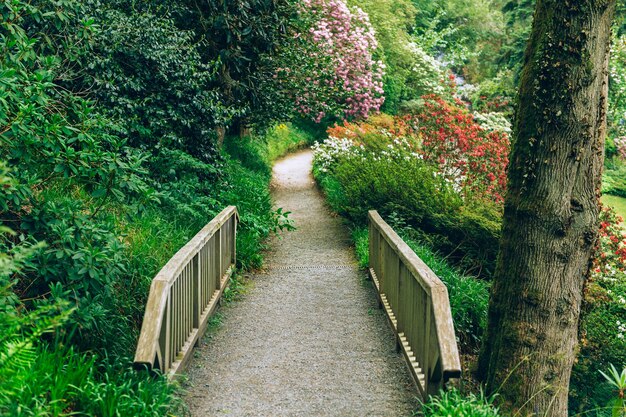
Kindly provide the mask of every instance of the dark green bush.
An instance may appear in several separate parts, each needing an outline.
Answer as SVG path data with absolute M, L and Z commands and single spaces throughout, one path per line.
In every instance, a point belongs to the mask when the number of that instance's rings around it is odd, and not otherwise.
M 335 167 L 332 175 L 341 186 L 343 199 L 339 212 L 358 224 L 366 221 L 368 209 L 377 209 L 382 213 L 399 212 L 410 223 L 421 224 L 425 228 L 429 228 L 441 218 L 457 210 L 461 203 L 460 198 L 441 180 L 435 177 L 431 168 L 415 157 L 408 160 L 385 157 L 384 155 L 368 154 L 364 156 L 351 156 L 344 159 Z
M 90 89 L 92 98 L 98 100 L 98 110 L 103 112 L 114 124 L 113 128 L 116 134 L 128 139 L 130 146 L 151 151 L 164 147 L 180 149 L 205 162 L 210 161 L 217 156 L 215 126 L 226 124 L 235 111 L 223 105 L 223 98 L 215 84 L 218 60 L 208 61 L 201 56 L 197 35 L 191 30 L 180 29 L 165 7 L 128 8 L 126 3 L 94 4 L 89 10 L 97 22 L 107 22 L 99 27 L 91 41 L 91 49 L 86 50 L 82 62 L 83 68 L 77 81 L 73 81 L 73 88 Z
M 614 387 L 609 384 L 599 372 L 608 369 L 611 363 L 620 368 L 626 366 L 626 277 L 622 274 L 618 274 L 613 277 L 598 283 L 590 283 L 587 293 L 587 299 L 583 307 L 583 314 L 580 326 L 581 339 L 580 350 L 573 368 L 570 386 L 570 409 L 574 412 L 581 412 L 585 410 L 596 410 L 589 415 L 601 417 L 611 417 L 611 411 L 607 406 L 611 400 L 615 398 Z
M 332 208 L 356 224 L 364 224 L 367 219 L 367 210 L 376 209 L 383 215 L 397 213 L 420 234 L 420 240 L 444 254 L 462 268 L 476 275 L 488 276 L 494 271 L 501 226 L 501 211 L 495 204 L 480 200 L 463 202 L 450 186 L 434 175 L 434 170 L 421 160 L 413 157 L 386 157 L 381 147 L 378 151 L 342 157 L 334 164 L 331 172 L 321 172 L 319 167 L 315 170 L 316 176 Z
M 611 160 L 607 160 L 605 163 L 605 170 L 603 174 L 602 185 L 602 192 L 606 194 L 617 195 L 615 196 L 626 197 L 626 165 L 620 158 L 615 157 Z

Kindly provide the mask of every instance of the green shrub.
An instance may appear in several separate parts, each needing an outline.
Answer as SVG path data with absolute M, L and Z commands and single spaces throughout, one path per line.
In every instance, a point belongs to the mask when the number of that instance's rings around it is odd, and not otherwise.
M 247 169 L 269 176 L 271 171 L 267 149 L 267 146 L 263 138 L 248 135 L 243 137 L 227 137 L 224 143 L 224 147 L 228 154 L 235 158 Z
M 127 1 L 115 2 L 86 2 L 89 6 L 86 14 L 99 24 L 90 41 L 90 48 L 83 49 L 79 62 L 81 67 L 70 84 L 75 91 L 90 90 L 90 97 L 98 101 L 97 110 L 110 119 L 115 134 L 126 139 L 131 146 L 149 151 L 163 147 L 182 150 L 205 162 L 213 160 L 218 154 L 215 127 L 227 123 L 235 112 L 224 104 L 224 97 L 216 84 L 219 63 L 216 56 L 211 62 L 201 55 L 206 42 L 198 42 L 198 35 L 192 30 L 180 28 L 167 7 L 157 7 L 146 4 L 131 4 Z M 173 9 L 180 9 L 181 5 L 175 5 Z
M 355 250 L 358 263 L 360 268 L 367 268 L 369 265 L 369 233 L 368 228 L 363 227 L 359 227 L 352 230 L 352 239 L 355 245 Z
M 467 395 L 463 395 L 457 389 L 452 389 L 447 391 L 443 391 L 437 396 L 430 397 L 428 401 L 424 403 L 420 414 L 424 417 L 497 417 L 502 416 L 497 408 L 492 405 L 492 400 L 488 399 L 482 393 L 478 395 L 471 393 Z
M 151 376 L 146 373 L 140 373 L 126 365 L 129 360 L 114 363 L 86 353 L 78 353 L 71 348 L 67 349 L 59 346 L 46 347 L 40 346 L 32 363 L 20 370 L 18 375 L 13 376 L 11 387 L 0 390 L 0 411 L 3 415 L 20 416 L 45 415 L 69 415 L 74 412 L 78 415 L 103 416 L 154 416 L 175 413 L 183 407 L 181 401 L 175 394 L 175 386 L 168 383 L 164 376 Z
M 429 229 L 440 218 L 460 207 L 460 200 L 448 186 L 434 176 L 431 168 L 415 157 L 409 160 L 390 158 L 383 155 L 367 154 L 362 157 L 354 156 L 345 158 L 335 167 L 332 175 L 341 186 L 343 201 L 338 211 L 356 223 L 365 223 L 368 210 L 375 208 L 382 213 L 399 212 L 411 223 L 420 224 Z
M 610 363 L 620 367 L 626 367 L 626 277 L 621 273 L 613 277 L 597 283 L 590 283 L 580 325 L 581 341 L 580 350 L 573 368 L 570 387 L 570 409 L 581 412 L 585 410 L 598 409 L 595 415 L 606 417 L 612 416 L 610 410 L 604 407 L 615 397 L 614 389 L 598 371 L 608 369 Z
M 380 138 L 377 142 L 373 135 L 365 135 L 366 149 L 346 151 L 340 144 L 331 148 L 317 147 L 314 174 L 326 195 L 329 205 L 356 225 L 365 225 L 368 210 L 375 209 L 384 216 L 397 212 L 412 228 L 421 233 L 420 239 L 447 257 L 461 268 L 475 275 L 490 276 L 494 269 L 499 242 L 502 211 L 496 204 L 468 198 L 464 202 L 451 186 L 434 174 L 433 168 L 407 151 L 398 150 L 388 152 L 383 145 L 388 142 Z
M 615 158 L 610 162 L 606 163 L 605 169 L 602 180 L 602 192 L 606 194 L 617 195 L 615 196 L 626 197 L 626 164 L 617 158 Z

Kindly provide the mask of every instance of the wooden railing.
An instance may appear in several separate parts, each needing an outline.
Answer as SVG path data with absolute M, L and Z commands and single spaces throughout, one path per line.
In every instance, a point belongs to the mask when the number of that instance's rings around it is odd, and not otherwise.
M 190 359 L 193 348 L 206 329 L 208 319 L 215 309 L 234 269 L 236 258 L 236 232 L 238 221 L 237 207 L 230 206 L 218 215 L 170 259 L 152 281 L 134 361 L 137 366 L 158 369 L 171 376 L 179 373 Z
M 461 367 L 449 302 L 447 288 L 435 274 L 408 246 L 379 215 L 376 211 L 369 211 L 369 243 L 370 275 L 377 288 L 380 302 L 385 309 L 396 334 L 398 346 L 403 352 L 417 386 L 424 398 L 444 388 L 450 379 L 461 378 Z

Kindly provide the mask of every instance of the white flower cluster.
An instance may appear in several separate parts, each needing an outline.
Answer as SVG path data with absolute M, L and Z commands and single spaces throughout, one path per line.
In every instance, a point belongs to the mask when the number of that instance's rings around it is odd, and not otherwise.
M 506 116 L 501 113 L 493 112 L 487 113 L 483 113 L 475 112 L 473 115 L 476 122 L 485 130 L 489 132 L 502 132 L 510 134 L 512 130 L 511 127 L 511 123 Z
M 331 136 L 322 143 L 317 143 L 312 147 L 314 154 L 314 165 L 320 172 L 327 173 L 331 171 L 334 164 L 341 158 L 359 157 L 363 162 L 370 158 L 375 161 L 386 160 L 396 160 L 403 159 L 407 161 L 414 159 L 423 159 L 423 156 L 415 150 L 409 141 L 403 137 L 395 137 L 388 131 L 382 129 L 378 132 L 391 140 L 384 149 L 375 152 L 370 150 L 366 151 L 364 145 L 357 145 L 352 140 L 345 138 L 339 138 Z
M 358 153 L 357 147 L 351 140 L 344 138 L 329 137 L 322 143 L 317 143 L 312 147 L 314 154 L 314 163 L 320 172 L 329 172 L 331 167 L 340 157 L 344 157 L 350 154 L 354 154 Z

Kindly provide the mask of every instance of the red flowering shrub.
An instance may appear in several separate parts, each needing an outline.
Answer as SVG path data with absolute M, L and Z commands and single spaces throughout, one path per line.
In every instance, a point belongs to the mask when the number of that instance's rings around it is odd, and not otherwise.
M 600 218 L 600 229 L 599 244 L 594 259 L 593 276 L 612 277 L 618 272 L 622 272 L 626 271 L 626 233 L 623 228 L 623 218 L 615 213 L 611 207 L 602 207 Z
M 383 133 L 376 138 L 382 139 L 389 138 L 389 142 L 396 138 L 406 138 L 413 144 L 415 136 L 421 138 L 421 145 L 415 147 L 414 151 L 420 154 L 424 160 L 429 161 L 438 166 L 440 174 L 458 190 L 466 194 L 486 196 L 497 203 L 501 203 L 506 190 L 506 173 L 510 143 L 507 135 L 500 132 L 488 132 L 481 127 L 464 107 L 447 102 L 437 96 L 426 96 L 424 106 L 410 114 L 399 117 L 393 117 L 384 115 L 371 117 L 364 122 L 356 123 L 345 122 L 341 125 L 336 125 L 327 130 L 329 136 L 341 139 L 351 139 L 355 145 L 363 144 L 363 140 L 369 133 Z
M 510 143 L 507 135 L 499 132 L 487 132 L 476 123 L 471 113 L 464 107 L 447 102 L 437 96 L 427 96 L 423 107 L 410 115 L 415 128 L 422 138 L 422 149 L 424 158 L 438 164 L 441 172 L 449 181 L 453 182 L 464 191 L 488 196 L 501 203 L 506 190 L 506 172 Z

